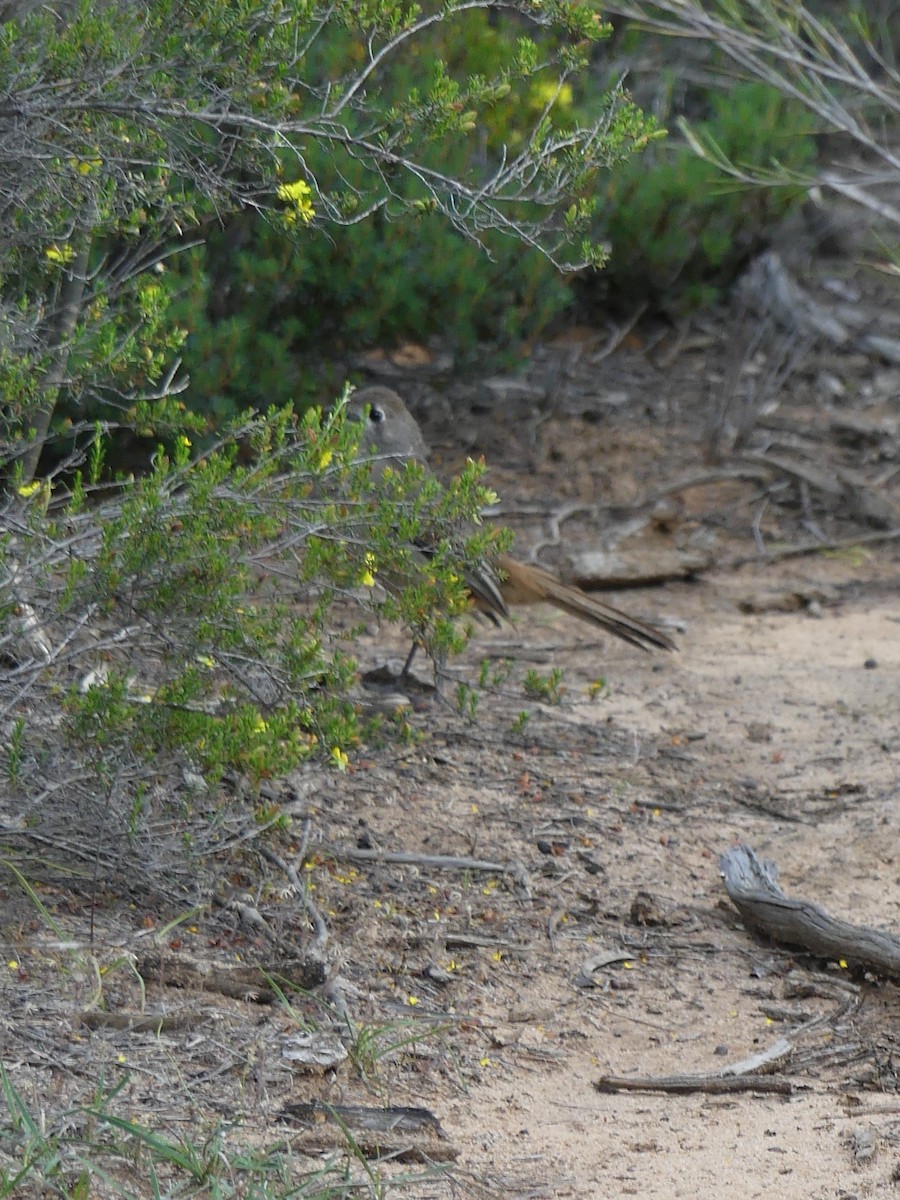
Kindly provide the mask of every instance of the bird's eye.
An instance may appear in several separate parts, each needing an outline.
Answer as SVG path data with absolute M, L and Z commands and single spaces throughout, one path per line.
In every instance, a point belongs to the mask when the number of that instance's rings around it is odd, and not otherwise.
M 385 411 L 381 408 L 374 405 L 370 407 L 369 416 L 370 421 L 376 424 L 383 422 L 385 418 Z

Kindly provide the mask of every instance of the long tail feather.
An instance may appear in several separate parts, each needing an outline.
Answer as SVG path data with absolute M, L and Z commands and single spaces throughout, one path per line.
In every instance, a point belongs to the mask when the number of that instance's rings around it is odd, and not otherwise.
M 521 562 L 504 554 L 498 561 L 498 567 L 507 580 L 513 602 L 526 600 L 546 602 L 580 619 L 598 626 L 625 641 L 644 650 L 655 649 L 675 650 L 675 642 L 660 629 L 631 616 L 572 585 L 567 584 L 541 568 Z M 503 591 L 507 592 L 507 583 L 503 583 Z

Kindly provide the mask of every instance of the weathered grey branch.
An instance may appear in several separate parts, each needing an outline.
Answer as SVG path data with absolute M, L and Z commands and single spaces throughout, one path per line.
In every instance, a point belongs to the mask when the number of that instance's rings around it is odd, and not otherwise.
M 748 845 L 729 849 L 720 859 L 720 867 L 726 890 L 745 922 L 777 942 L 800 947 L 813 954 L 841 961 L 853 962 L 900 980 L 900 939 L 889 933 L 850 923 L 831 916 L 814 902 L 786 897 L 777 883 L 777 866 L 769 860 L 761 860 Z

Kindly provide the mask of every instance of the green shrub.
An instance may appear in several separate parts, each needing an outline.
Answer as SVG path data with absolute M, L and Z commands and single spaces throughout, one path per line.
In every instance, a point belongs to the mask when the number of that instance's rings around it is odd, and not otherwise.
M 194 333 L 192 409 L 213 417 L 290 400 L 311 389 L 303 360 L 327 341 L 355 349 L 385 332 L 423 337 L 458 317 L 463 340 L 495 323 L 525 332 L 555 310 L 557 293 L 538 256 L 572 270 L 603 255 L 588 239 L 587 183 L 604 163 L 639 150 L 652 130 L 619 96 L 597 97 L 586 125 L 565 114 L 568 80 L 585 71 L 589 46 L 609 33 L 589 4 L 571 0 L 517 0 L 512 16 L 502 0 L 417 4 L 406 0 L 324 3 L 291 0 L 236 6 L 202 0 L 141 6 L 73 0 L 59 15 L 43 6 L 16 6 L 0 15 L 0 76 L 15 80 L 16 120 L 9 126 L 0 197 L 0 431 L 21 461 L 19 480 L 34 477 L 49 434 L 101 417 L 164 432 L 185 421 L 174 364 L 186 331 Z M 173 278 L 178 253 L 205 241 L 210 247 Z M 478 272 L 482 245 L 499 256 L 492 273 Z
M 604 193 L 601 226 L 611 245 L 610 259 L 600 282 L 610 296 L 629 306 L 648 298 L 676 308 L 692 308 L 709 303 L 760 246 L 780 220 L 801 201 L 806 191 L 802 187 L 741 188 L 694 154 L 688 145 L 668 141 L 649 150 L 637 161 L 626 163 L 613 172 Z M 735 162 L 768 169 L 776 162 L 794 171 L 808 167 L 815 158 L 814 124 L 810 114 L 763 83 L 737 84 L 729 93 L 713 92 L 708 96 L 709 117 L 696 125 L 698 133 L 713 140 Z
M 184 353 L 197 403 L 225 413 L 259 401 L 283 402 L 314 393 L 318 384 L 310 361 L 322 356 L 439 335 L 463 357 L 485 341 L 505 348 L 537 334 L 566 308 L 571 296 L 565 276 L 543 256 L 492 230 L 467 235 L 428 206 L 426 193 L 414 175 L 390 181 L 393 193 L 387 203 L 366 222 L 309 234 L 300 244 L 288 244 L 283 231 L 268 221 L 240 219 L 208 237 L 206 246 L 178 265 L 186 286 L 176 310 L 179 322 L 192 332 Z M 408 110 L 428 125 L 426 96 L 460 78 L 478 95 L 485 79 L 510 76 L 511 82 L 488 96 L 477 138 L 444 138 L 418 149 L 423 168 L 458 178 L 526 151 L 545 107 L 551 128 L 565 132 L 591 109 L 604 111 L 607 129 L 599 156 L 605 164 L 617 163 L 644 145 L 653 127 L 618 90 L 580 103 L 576 98 L 592 81 L 557 84 L 557 71 L 546 69 L 516 79 L 529 52 L 522 40 L 523 22 L 497 13 L 457 13 L 453 22 L 420 35 L 378 83 L 385 103 L 396 116 Z M 337 158 L 329 146 L 310 145 L 306 160 L 321 189 L 352 197 L 365 185 L 366 160 Z M 340 73 L 360 50 L 350 35 L 329 39 L 313 69 L 330 76 Z M 590 189 L 584 187 L 581 203 L 589 203 Z
M 0 688 L 0 711 L 17 713 L 6 769 L 9 780 L 27 780 L 32 794 L 59 786 L 59 771 L 95 796 L 107 788 L 120 813 L 132 810 L 148 784 L 182 768 L 211 782 L 232 768 L 255 782 L 283 774 L 316 753 L 342 767 L 363 726 L 348 692 L 355 678 L 351 597 L 358 613 L 404 623 L 438 661 L 462 645 L 466 632 L 455 619 L 468 611 L 464 564 L 479 561 L 504 541 L 498 531 L 476 526 L 476 515 L 491 496 L 478 483 L 481 468 L 474 464 L 445 488 L 415 465 L 372 479 L 368 464 L 355 461 L 359 429 L 345 423 L 341 410 L 326 417 L 311 409 L 300 420 L 290 407 L 251 418 L 202 453 L 182 434 L 166 452 L 160 447 L 148 476 L 103 486 L 100 430 L 84 474 L 76 471 L 71 489 L 39 483 L 23 486 L 15 502 L 17 536 L 0 541 L 0 645 L 9 665 Z M 426 560 L 413 545 L 425 537 L 435 552 Z
M 491 261 L 479 248 L 427 216 L 414 225 L 376 221 L 335 231 L 326 237 L 312 232 L 306 245 L 295 251 L 276 230 L 260 222 L 249 247 L 227 261 L 228 297 L 225 316 L 217 317 L 212 299 L 223 285 L 223 236 L 216 235 L 180 269 L 189 279 L 188 291 L 176 305 L 177 320 L 191 331 L 184 353 L 185 366 L 192 379 L 191 402 L 212 414 L 227 415 L 249 405 L 309 401 L 335 380 L 321 374 L 327 369 L 320 361 L 323 352 L 338 356 L 378 345 L 392 347 L 410 339 L 422 343 L 437 334 L 464 355 L 485 341 L 507 346 L 536 334 L 564 309 L 570 297 L 565 279 L 543 258 L 500 244 Z

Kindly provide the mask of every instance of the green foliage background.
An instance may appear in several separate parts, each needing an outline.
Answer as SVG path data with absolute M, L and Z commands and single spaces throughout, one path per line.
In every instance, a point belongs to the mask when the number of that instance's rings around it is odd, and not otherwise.
M 180 261 L 177 268 L 183 290 L 175 312 L 192 333 L 185 355 L 196 395 L 216 413 L 225 413 L 260 400 L 304 399 L 321 386 L 309 364 L 326 347 L 336 354 L 410 339 L 423 342 L 436 333 L 464 354 L 487 342 L 507 347 L 544 329 L 568 305 L 569 291 L 565 278 L 539 253 L 525 251 L 519 241 L 490 232 L 473 241 L 427 210 L 411 217 L 392 204 L 358 226 L 312 230 L 299 244 L 288 242 L 276 224 L 240 217 L 210 234 L 205 245 Z M 404 57 L 377 81 L 389 105 L 414 107 L 440 77 L 465 79 L 468 86 L 509 70 L 523 52 L 521 19 L 475 10 L 458 16 L 449 27 L 437 27 L 408 45 Z M 475 138 L 445 138 L 418 151 L 424 165 L 447 175 L 460 176 L 474 164 L 521 152 L 546 105 L 555 128 L 566 129 L 574 114 L 571 85 L 556 96 L 554 71 L 548 70 L 513 84 L 488 104 Z M 626 158 L 643 129 L 643 117 L 621 95 L 611 92 L 604 101 L 610 116 L 609 163 Z M 334 160 L 327 147 L 309 145 L 306 162 L 322 188 L 361 187 L 365 183 L 366 164 Z M 339 74 L 362 49 L 349 33 L 328 41 L 328 59 L 316 66 L 326 74 Z M 413 178 L 402 181 L 401 193 L 411 201 L 422 194 Z
M 199 402 L 217 415 L 264 401 L 302 401 L 322 391 L 321 357 L 439 336 L 461 362 L 492 345 L 501 352 L 546 331 L 587 293 L 624 306 L 646 301 L 681 311 L 711 304 L 775 226 L 803 198 L 802 188 L 735 189 L 683 144 L 666 140 L 625 161 L 611 161 L 591 194 L 599 202 L 591 236 L 608 244 L 611 256 L 603 272 L 582 273 L 576 285 L 541 256 L 495 234 L 475 244 L 427 213 L 417 219 L 381 213 L 363 224 L 309 234 L 300 244 L 288 242 L 276 225 L 240 218 L 210 235 L 205 246 L 182 258 L 178 267 L 178 322 L 192 331 L 184 353 Z M 765 168 L 777 161 L 797 170 L 810 165 L 817 150 L 811 117 L 763 84 L 738 84 L 730 93 L 705 96 L 709 114 L 700 126 L 733 160 Z M 479 147 L 457 146 L 446 168 L 463 169 L 467 154 L 494 152 L 522 137 L 523 117 L 533 118 L 547 98 L 539 78 L 520 96 L 514 95 L 492 107 Z M 463 34 L 476 57 L 498 55 L 513 34 L 476 13 Z M 561 127 L 576 111 L 591 77 L 558 95 L 552 113 Z M 410 58 L 396 85 L 400 91 L 414 88 L 417 72 L 427 69 L 428 51 Z M 318 177 L 331 185 L 328 160 L 314 161 Z
M 688 146 L 669 142 L 649 148 L 641 158 L 623 165 L 612 174 L 605 189 L 601 221 L 612 250 L 603 282 L 619 303 L 634 303 L 649 298 L 672 309 L 690 309 L 710 305 L 782 220 L 805 197 L 803 187 L 740 188 L 724 179 L 712 165 L 698 158 Z M 695 124 L 699 134 L 713 139 L 727 157 L 738 163 L 765 169 L 778 162 L 797 172 L 812 166 L 816 153 L 814 120 L 806 110 L 785 100 L 775 89 L 759 83 L 739 83 L 728 93 L 712 92 L 705 98 L 710 115 Z

